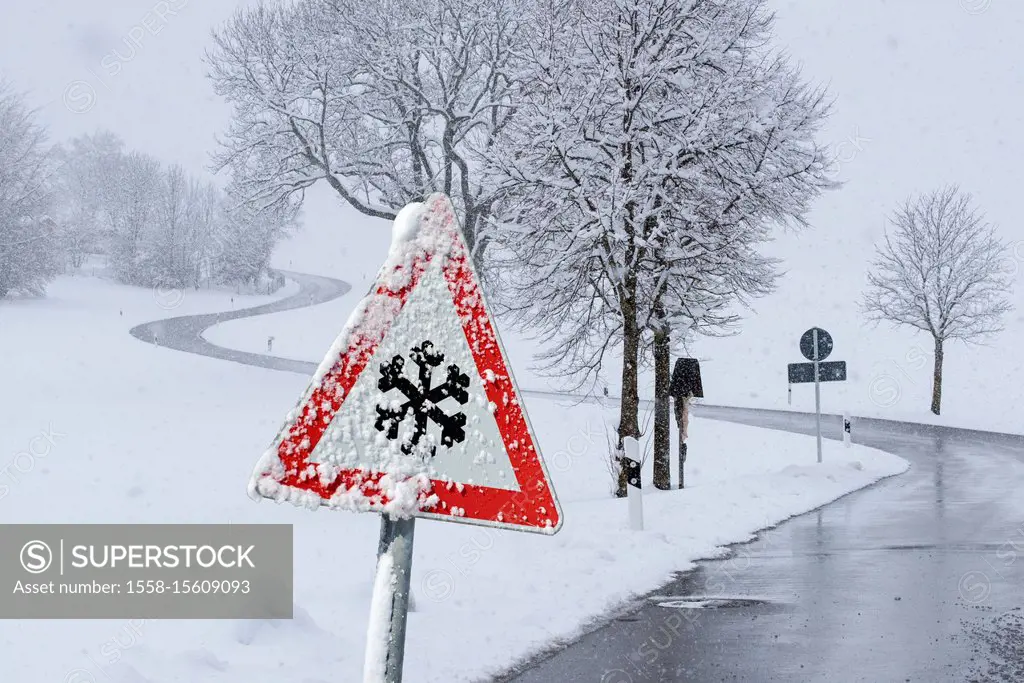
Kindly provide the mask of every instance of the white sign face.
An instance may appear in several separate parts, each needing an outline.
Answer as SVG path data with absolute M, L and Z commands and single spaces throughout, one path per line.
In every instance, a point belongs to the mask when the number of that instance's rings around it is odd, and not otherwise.
M 513 490 L 520 490 L 478 371 L 441 270 L 441 259 L 435 259 L 428 267 L 346 399 L 310 456 L 310 462 L 329 463 L 343 469 L 393 471 L 397 465 L 404 474 L 425 473 L 432 479 Z M 393 370 L 400 363 L 401 384 L 382 392 L 379 385 L 388 370 Z M 452 439 L 444 440 L 444 425 L 464 422 L 464 426 L 451 427 Z M 448 380 L 452 365 L 458 374 L 451 380 L 464 379 L 466 384 Z M 389 426 L 398 426 L 393 438 L 388 438 Z M 390 411 L 389 417 L 383 419 L 378 408 Z M 462 391 L 466 401 L 457 400 Z
M 420 516 L 551 534 L 561 527 L 561 512 L 449 199 L 435 194 L 421 207 L 405 207 L 395 222 L 391 250 L 375 284 L 346 325 L 271 447 L 264 454 L 250 479 L 249 494 L 307 506 L 324 505 L 354 511 L 379 511 L 395 517 Z

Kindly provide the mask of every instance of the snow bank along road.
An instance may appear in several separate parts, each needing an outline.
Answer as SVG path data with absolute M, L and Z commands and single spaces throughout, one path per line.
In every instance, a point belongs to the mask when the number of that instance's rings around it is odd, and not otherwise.
M 910 472 L 848 496 L 817 511 L 793 519 L 736 548 L 729 558 L 705 562 L 576 642 L 520 666 L 499 680 L 526 683 L 633 683 L 663 681 L 1024 681 L 1024 556 L 1024 502 L 1024 437 L 858 418 L 853 441 L 901 455 L 913 463 Z M 137 339 L 166 347 L 272 369 L 311 374 L 317 364 L 219 347 L 204 340 L 201 333 L 216 323 L 327 302 L 349 291 L 349 284 L 329 278 L 286 272 L 300 287 L 299 293 L 269 304 L 223 313 L 180 317 L 143 324 L 130 331 Z M 702 405 L 695 410 L 699 416 L 798 433 L 813 434 L 813 417 L 804 414 Z M 841 437 L 839 417 L 824 420 L 828 438 Z

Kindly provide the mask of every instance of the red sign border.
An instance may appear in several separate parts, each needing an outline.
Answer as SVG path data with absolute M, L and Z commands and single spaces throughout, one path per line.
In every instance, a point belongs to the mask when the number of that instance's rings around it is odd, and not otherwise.
M 551 534 L 558 532 L 562 523 L 562 513 L 506 361 L 506 357 L 448 197 L 440 193 L 430 196 L 419 219 L 421 231 L 433 227 L 446 237 L 429 251 L 419 247 L 408 266 L 398 263 L 380 272 L 371 294 L 361 303 L 360 316 L 341 334 L 347 337 L 347 346 L 326 370 L 327 357 L 272 447 L 284 476 L 274 477 L 266 466 L 257 478 L 273 481 L 272 490 L 281 486 L 320 498 L 321 505 L 327 505 L 336 492 L 358 490 L 368 501 L 370 511 L 382 511 L 389 501 L 379 481 L 385 473 L 351 469 L 341 470 L 329 484 L 321 480 L 309 458 L 352 388 L 437 253 L 446 259 L 442 270 L 482 381 L 520 491 L 432 479 L 419 496 L 421 505 L 436 495 L 437 502 L 416 512 L 414 516 Z M 358 323 L 370 319 L 377 323 L 368 334 Z M 388 283 L 404 279 L 403 286 L 394 290 Z

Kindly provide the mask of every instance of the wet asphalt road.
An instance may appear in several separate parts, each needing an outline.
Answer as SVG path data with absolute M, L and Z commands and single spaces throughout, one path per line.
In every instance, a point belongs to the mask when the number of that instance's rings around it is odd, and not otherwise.
M 763 532 L 756 541 L 735 547 L 730 557 L 706 562 L 655 593 L 641 599 L 576 642 L 527 663 L 495 681 L 523 683 L 623 683 L 749 681 L 926 682 L 952 681 L 1024 683 L 1024 456 L 1024 437 L 858 418 L 853 441 L 902 455 L 913 464 L 910 471 Z M 141 341 L 240 363 L 310 375 L 317 363 L 231 350 L 206 342 L 201 333 L 216 323 L 324 303 L 349 291 L 349 284 L 328 278 L 285 272 L 300 285 L 300 293 L 256 308 L 154 321 L 130 330 Z M 813 415 L 701 405 L 694 408 L 698 416 L 813 435 Z M 840 438 L 840 418 L 830 415 L 823 423 L 826 437 Z M 524 390 L 528 396 L 558 393 Z
M 872 682 L 1005 681 L 1024 682 L 1024 621 L 1020 607 L 1024 605 L 1024 438 L 862 419 L 855 422 L 854 441 L 902 455 L 913 464 L 909 472 L 848 496 L 820 510 L 787 521 L 735 550 L 729 558 L 704 563 L 571 645 L 496 680 L 523 683 L 631 683 L 673 681 L 859 681 Z M 695 412 L 699 416 L 813 434 L 813 415 L 701 406 Z M 839 417 L 825 419 L 825 436 L 841 437 Z M 728 599 L 699 608 L 699 597 Z

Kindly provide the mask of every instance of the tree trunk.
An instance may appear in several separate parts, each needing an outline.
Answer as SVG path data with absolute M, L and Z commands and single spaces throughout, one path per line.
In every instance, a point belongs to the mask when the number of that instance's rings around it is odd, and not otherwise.
M 654 335 L 655 398 L 653 472 L 653 484 L 657 489 L 667 490 L 671 488 L 670 457 L 670 333 L 667 327 L 659 323 Z
M 934 338 L 934 345 L 935 350 L 934 359 L 933 386 L 931 412 L 936 415 L 940 414 L 942 386 L 943 345 L 942 338 Z
M 635 303 L 628 300 L 622 308 L 623 318 L 623 356 L 621 397 L 617 447 L 621 456 L 623 452 L 623 439 L 630 436 L 640 439 L 638 413 L 639 404 L 637 382 L 640 333 L 637 325 Z M 616 497 L 623 497 L 627 495 L 626 471 L 620 462 L 617 484 Z

